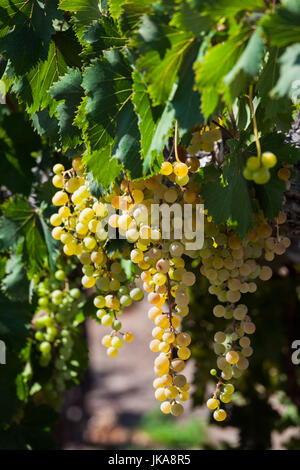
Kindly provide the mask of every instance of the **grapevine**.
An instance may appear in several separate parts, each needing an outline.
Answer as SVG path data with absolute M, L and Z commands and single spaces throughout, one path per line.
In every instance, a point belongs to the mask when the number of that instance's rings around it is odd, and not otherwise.
M 89 316 L 100 325 L 103 335 L 99 342 L 112 360 L 122 354 L 123 348 L 134 348 L 135 331 L 126 327 L 126 310 L 136 302 L 148 312 L 138 320 L 153 332 L 149 347 L 154 354 L 154 395 L 163 414 L 181 416 L 188 400 L 206 404 L 214 420 L 234 424 L 234 412 L 245 397 L 264 387 L 266 400 L 280 391 L 299 408 L 299 377 L 290 350 L 297 330 L 296 301 L 298 293 L 299 189 L 299 41 L 300 3 L 292 0 L 238 2 L 179 0 L 174 1 L 64 0 L 29 0 L 24 2 L 0 0 L 0 167 L 0 362 L 8 372 L 0 377 L 5 399 L 0 415 L 0 441 L 16 442 L 16 429 L 23 448 L 36 448 L 38 440 L 32 430 L 23 433 L 30 413 L 45 416 L 42 435 L 49 436 L 54 426 L 47 414 L 50 409 L 60 412 L 64 391 L 81 382 L 89 351 L 83 335 L 84 323 Z M 295 296 L 281 310 L 282 323 L 269 334 L 281 345 L 275 359 L 257 342 L 265 313 L 253 308 L 284 275 L 290 278 Z M 195 364 L 194 388 L 187 379 L 186 364 L 191 357 Z M 256 371 L 259 356 L 263 373 Z M 270 377 L 263 374 L 267 367 Z

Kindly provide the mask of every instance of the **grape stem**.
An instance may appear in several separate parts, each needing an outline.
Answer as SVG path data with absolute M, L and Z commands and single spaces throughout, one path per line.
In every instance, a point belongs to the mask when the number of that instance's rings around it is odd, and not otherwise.
M 181 163 L 180 158 L 179 160 L 178 149 L 178 121 L 176 121 L 175 126 L 174 143 L 175 157 L 177 162 L 180 163 Z
M 223 381 L 221 377 L 220 377 L 216 387 L 216 389 L 214 393 L 213 398 L 216 399 L 221 385 L 223 384 Z
M 70 289 L 69 281 L 67 277 L 65 280 L 65 290 L 64 288 L 65 291 L 69 291 Z
M 127 189 L 132 203 L 133 203 L 135 202 L 133 196 L 131 192 L 130 187 L 129 179 L 127 177 Z
M 175 330 L 172 324 L 172 308 L 171 291 L 170 278 L 168 272 L 166 275 L 167 279 L 167 283 L 168 301 L 169 310 L 168 314 L 169 322 L 171 331 L 174 333 L 175 333 Z
M 253 103 L 253 84 L 251 84 L 249 88 L 249 104 L 252 116 L 253 122 L 253 127 L 256 144 L 257 151 L 258 157 L 261 161 L 261 148 L 259 139 L 258 135 L 258 131 L 256 118 Z
M 172 308 L 171 291 L 170 278 L 168 273 L 166 274 L 167 280 L 167 286 L 168 298 L 168 302 L 169 310 L 168 315 L 170 327 L 170 329 L 174 334 L 175 336 L 175 330 L 172 324 Z M 170 345 L 170 357 L 171 361 L 173 357 L 173 353 L 174 347 L 172 343 Z M 173 380 L 174 373 L 172 370 L 171 372 L 172 382 Z

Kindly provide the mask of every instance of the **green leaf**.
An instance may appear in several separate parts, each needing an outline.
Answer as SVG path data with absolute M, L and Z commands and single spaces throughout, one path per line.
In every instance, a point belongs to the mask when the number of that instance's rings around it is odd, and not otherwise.
M 48 257 L 49 265 L 51 270 L 55 270 L 56 268 L 56 261 L 60 253 L 58 243 L 53 237 L 45 220 L 42 214 L 39 214 L 39 218 L 43 232 L 44 237 L 47 247 L 48 253 Z
M 109 3 L 109 11 L 113 19 L 118 19 L 122 13 L 123 10 L 122 9 L 123 6 L 126 2 L 126 0 L 110 0 Z
M 225 185 L 222 184 L 220 178 L 216 181 L 207 183 L 203 185 L 202 194 L 204 198 L 205 209 L 206 208 L 216 224 L 225 224 L 230 218 L 232 223 L 237 223 L 236 230 L 239 235 L 244 239 L 249 228 L 253 226 L 253 204 L 249 185 L 242 175 L 243 165 L 243 160 L 241 160 L 241 149 L 243 145 L 243 138 L 240 142 L 232 141 L 226 141 L 232 150 L 226 160 L 226 164 L 224 168 L 224 175 Z
M 137 71 L 134 71 L 133 76 L 133 95 L 132 99 L 138 118 L 138 122 L 141 138 L 141 153 L 144 160 L 144 171 L 146 174 L 152 165 L 152 151 L 150 151 L 153 141 L 157 119 L 148 94 L 146 85 L 142 78 L 141 74 Z M 158 150 L 157 154 L 159 154 L 163 147 L 161 146 Z M 162 141 L 160 145 L 164 145 Z
M 262 33 L 261 28 L 257 28 L 249 40 L 247 45 L 244 50 L 239 59 L 235 65 L 229 73 L 224 78 L 225 83 L 229 84 L 233 81 L 240 71 L 243 71 L 250 76 L 254 77 L 258 74 L 264 52 L 264 44 L 261 35 Z
M 8 260 L 6 264 L 6 275 L 2 281 L 2 288 L 8 297 L 14 301 L 22 302 L 28 300 L 29 292 L 29 283 L 26 274 L 25 268 L 21 255 L 12 255 Z
M 202 104 L 202 112 L 207 117 L 213 113 L 219 102 L 219 92 L 224 91 L 225 85 L 223 79 L 232 69 L 238 60 L 242 52 L 249 33 L 247 29 L 237 32 L 226 41 L 210 48 L 203 58 L 198 59 L 194 64 L 196 86 L 201 94 Z
M 209 31 L 212 26 L 212 22 L 210 18 L 197 11 L 191 7 L 188 3 L 184 2 L 179 5 L 179 10 L 174 15 L 171 22 L 171 25 L 179 29 L 182 29 L 186 31 L 190 31 L 197 36 L 201 36 L 208 31 Z
M 284 181 L 278 179 L 277 175 L 274 175 L 267 184 L 261 185 L 256 185 L 255 192 L 257 199 L 259 200 L 260 206 L 264 213 L 267 219 L 271 221 L 276 217 L 282 208 L 284 193 L 286 190 L 286 186 Z
M 299 99 L 299 91 L 300 85 L 299 81 L 300 71 L 300 44 L 295 44 L 292 46 L 288 47 L 279 60 L 280 64 L 280 76 L 276 84 L 272 90 L 272 93 L 280 97 L 289 96 L 293 101 L 297 102 Z
M 140 57 L 137 63 L 137 67 L 143 74 L 148 87 L 148 91 L 152 100 L 154 105 L 164 104 L 169 97 L 173 88 L 179 70 L 184 59 L 185 55 L 193 43 L 194 39 L 190 33 L 176 30 L 166 36 L 170 44 L 163 57 L 161 57 L 160 50 L 151 50 Z
M 56 140 L 59 130 L 58 121 L 55 116 L 50 117 L 49 113 L 47 109 L 43 109 L 42 111 L 39 111 L 33 114 L 32 118 L 32 122 L 35 129 L 39 135 L 43 135 L 51 139 Z
M 264 30 L 268 39 L 271 43 L 272 46 L 276 46 L 280 47 L 290 45 L 288 44 L 299 42 L 300 40 L 300 12 L 290 11 L 286 9 L 282 8 L 278 8 L 275 13 L 265 16 L 260 23 Z
M 102 51 L 108 49 L 112 47 L 120 47 L 124 46 L 126 42 L 126 38 L 121 37 L 119 30 L 115 22 L 112 18 L 106 16 L 102 16 L 99 21 L 93 21 L 92 25 L 87 28 L 84 33 L 82 37 L 82 41 L 84 44 L 84 50 L 83 54 L 86 58 L 89 57 L 97 57 L 102 54 Z
M 6 267 L 6 265 L 7 259 L 3 257 L 0 257 L 0 280 L 2 280 L 5 275 Z
M 17 227 L 17 232 L 19 235 L 24 237 L 24 241 L 22 253 L 22 260 L 25 264 L 30 275 L 42 269 L 44 259 L 47 255 L 46 245 L 41 235 L 41 230 L 39 224 L 39 218 L 37 213 L 28 203 L 25 199 L 17 198 L 11 198 L 1 206 L 4 215 L 15 223 Z
M 206 183 L 211 180 L 214 181 L 218 180 L 220 175 L 220 171 L 212 164 L 209 164 L 204 167 L 200 168 L 195 176 L 196 182 L 199 183 Z
M 142 177 L 143 173 L 142 168 L 142 163 L 140 153 L 140 142 L 139 144 L 140 135 L 137 116 L 134 111 L 133 104 L 129 100 L 121 110 L 118 116 L 117 123 L 118 123 L 117 130 L 118 139 L 113 150 L 113 156 L 117 158 L 117 160 L 123 164 L 125 170 L 128 170 L 132 179 Z
M 83 92 L 81 85 L 82 79 L 81 72 L 76 69 L 68 69 L 68 72 L 55 83 L 50 87 L 49 93 L 55 100 L 64 102 L 58 105 L 56 111 L 59 121 L 60 134 L 63 148 L 75 147 L 81 142 L 81 134 L 79 129 L 73 125 L 73 123 L 77 109 L 80 104 L 82 98 Z
M 239 0 L 233 0 L 229 2 L 226 0 L 210 0 L 206 2 L 205 1 L 206 5 L 202 8 L 205 12 L 205 13 L 213 17 L 231 17 L 244 10 L 248 11 L 252 11 L 252 10 L 256 11 L 265 10 L 265 2 L 262 0 L 247 0 L 246 3 Z
M 17 232 L 17 225 L 10 219 L 4 216 L 3 215 L 0 219 L 0 251 L 3 252 L 11 250 L 13 248 L 15 248 L 19 241 L 20 236 Z
M 174 109 L 175 118 L 178 122 L 179 133 L 180 137 L 194 126 L 197 125 L 203 126 L 204 122 L 204 118 L 200 111 L 201 107 L 200 93 L 194 88 L 195 74 L 193 68 L 193 63 L 197 52 L 197 48 L 191 48 L 187 55 L 185 63 L 183 65 L 179 75 L 179 81 L 177 88 L 171 101 L 171 105 Z
M 86 69 L 83 79 L 82 85 L 87 95 L 80 108 L 76 123 L 83 128 L 87 143 L 92 152 L 85 159 L 91 172 L 96 171 L 98 183 L 107 187 L 120 172 L 121 168 L 118 162 L 122 163 L 133 179 L 142 176 L 142 168 L 139 150 L 139 142 L 140 138 L 136 115 L 131 102 L 132 92 L 132 86 L 131 71 L 128 64 L 120 52 L 116 50 L 104 51 L 104 57 L 96 61 L 92 61 L 92 65 Z M 109 160 L 105 172 L 101 177 L 96 165 L 92 163 L 93 154 L 99 161 L 99 148 L 102 152 L 101 163 L 105 157 Z M 94 149 L 97 153 L 92 153 Z
M 152 1 L 150 0 L 109 0 L 109 10 L 111 15 L 114 19 L 118 20 L 121 27 L 121 29 L 124 33 L 128 33 L 136 29 L 140 21 L 142 16 L 150 10 Z
M 296 15 L 300 15 L 300 4 L 298 0 L 285 0 L 282 2 L 285 8 L 290 12 Z
M 68 66 L 80 65 L 80 61 L 78 61 L 78 57 L 80 50 L 71 29 L 61 32 L 57 32 L 54 36 L 49 48 L 48 58 L 44 61 L 40 61 L 38 65 L 15 82 L 14 91 L 16 91 L 21 99 L 27 105 L 27 111 L 32 114 L 48 106 L 50 111 L 51 116 L 57 106 L 57 102 L 48 94 L 48 91 L 53 84 L 58 81 L 61 76 L 67 73 Z
M 188 60 L 184 65 L 180 74 L 178 86 L 174 86 L 173 91 L 165 107 L 153 107 L 148 92 L 148 88 L 140 73 L 136 69 L 133 74 L 133 89 L 134 93 L 132 98 L 138 118 L 141 137 L 141 152 L 143 160 L 143 168 L 145 174 L 159 170 L 163 157 L 163 151 L 164 147 L 168 147 L 168 140 L 174 128 L 174 122 L 177 118 L 179 126 L 179 135 L 182 135 L 194 125 L 203 123 L 203 117 L 200 112 L 200 97 L 197 91 L 193 90 L 194 78 L 194 74 L 192 68 L 192 61 Z M 192 58 L 193 54 L 189 56 Z
M 115 50 L 105 51 L 103 58 L 92 61 L 92 65 L 86 69 L 83 78 L 82 86 L 87 96 L 81 106 L 76 123 L 83 127 L 87 138 L 87 142 L 92 150 L 96 150 L 114 144 L 116 131 L 116 121 L 121 110 L 130 99 L 131 95 L 131 85 L 130 70 L 128 66 L 120 52 Z
M 37 64 L 40 59 L 47 57 L 51 36 L 54 32 L 53 24 L 53 20 L 61 19 L 62 15 L 57 9 L 57 0 L 42 0 L 38 1 L 14 0 L 0 0 L 0 29 L 8 25 L 10 28 L 6 35 L 0 38 L 0 52 L 5 51 L 14 68 L 16 75 L 24 74 Z
M 76 12 L 80 14 L 79 18 L 81 22 L 85 24 L 89 24 L 93 21 L 99 19 L 100 15 L 101 2 L 97 0 L 60 0 L 59 7 L 60 9 L 72 12 Z
M 97 151 L 95 151 L 83 157 L 83 161 L 96 180 L 98 184 L 102 186 L 106 189 L 118 178 L 121 172 L 122 168 L 117 159 L 110 157 L 111 148 L 106 149 L 108 148 Z
M 118 252 L 123 252 L 121 251 L 125 248 L 124 247 L 128 246 L 128 242 L 124 239 L 109 239 L 106 245 L 105 246 L 106 253 L 111 257 L 112 256 Z

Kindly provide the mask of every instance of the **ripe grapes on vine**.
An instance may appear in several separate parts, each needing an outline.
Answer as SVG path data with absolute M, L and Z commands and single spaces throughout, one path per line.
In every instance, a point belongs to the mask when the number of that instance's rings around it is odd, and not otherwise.
M 134 348 L 135 331 L 127 328 L 125 310 L 138 301 L 149 311 L 140 322 L 153 322 L 150 350 L 155 353 L 153 371 L 154 396 L 163 414 L 182 416 L 186 402 L 199 392 L 216 422 L 231 421 L 231 410 L 251 370 L 251 361 L 256 355 L 255 342 L 257 313 L 252 305 L 288 260 L 294 265 L 290 272 L 298 272 L 291 257 L 299 238 L 299 142 L 289 136 L 298 119 L 299 104 L 295 98 L 295 82 L 299 72 L 300 38 L 300 3 L 294 0 L 208 1 L 122 0 L 0 0 L 0 146 L 3 157 L 0 190 L 0 302 L 6 313 L 0 323 L 0 334 L 15 360 L 2 384 L 11 392 L 0 421 L 6 431 L 16 434 L 34 408 L 60 412 L 62 392 L 80 382 L 87 365 L 88 350 L 82 329 L 87 316 L 102 326 L 103 337 L 99 339 L 112 361 L 126 348 Z M 186 376 L 186 362 L 191 358 L 206 377 L 205 382 L 190 384 Z M 209 318 L 198 321 L 195 300 L 198 293 L 210 301 Z M 205 348 L 217 357 L 202 362 L 198 339 L 205 336 Z M 23 448 L 39 447 L 31 430 L 21 438 Z M 47 436 L 52 425 L 42 427 Z M 296 371 L 290 382 L 297 382 Z

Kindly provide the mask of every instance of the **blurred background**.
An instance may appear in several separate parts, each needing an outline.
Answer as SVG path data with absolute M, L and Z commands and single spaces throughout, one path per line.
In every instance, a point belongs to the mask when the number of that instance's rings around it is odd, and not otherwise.
M 212 347 L 214 333 L 224 326 L 224 319 L 216 319 L 211 312 L 216 300 L 207 293 L 206 279 L 198 279 L 198 289 L 194 289 L 189 316 L 185 318 L 184 329 L 192 335 L 192 359 L 188 361 L 187 374 L 192 384 L 192 399 L 186 403 L 184 416 L 177 418 L 162 414 L 154 397 L 152 382 L 154 378 L 153 365 L 155 354 L 149 348 L 152 327 L 147 315 L 148 303 L 144 301 L 124 311 L 122 320 L 128 331 L 132 331 L 135 336 L 134 342 L 125 346 L 118 357 L 114 359 L 107 357 L 105 348 L 100 343 L 105 329 L 89 318 L 84 328 L 89 349 L 89 367 L 82 385 L 67 392 L 57 434 L 60 448 L 67 449 L 247 449 L 300 449 L 300 365 L 293 364 L 291 358 L 294 351 L 292 347 L 293 340 L 300 339 L 300 319 L 299 308 L 300 270 L 297 264 L 298 248 L 292 247 L 279 265 L 275 266 L 273 280 L 260 284 L 256 294 L 245 295 L 244 300 L 257 327 L 253 340 L 254 353 L 250 360 L 250 366 L 241 379 L 234 381 L 236 390 L 232 404 L 226 405 L 228 419 L 221 424 L 213 422 L 205 404 L 214 389 L 216 380 L 208 373 L 215 364 L 216 357 Z

